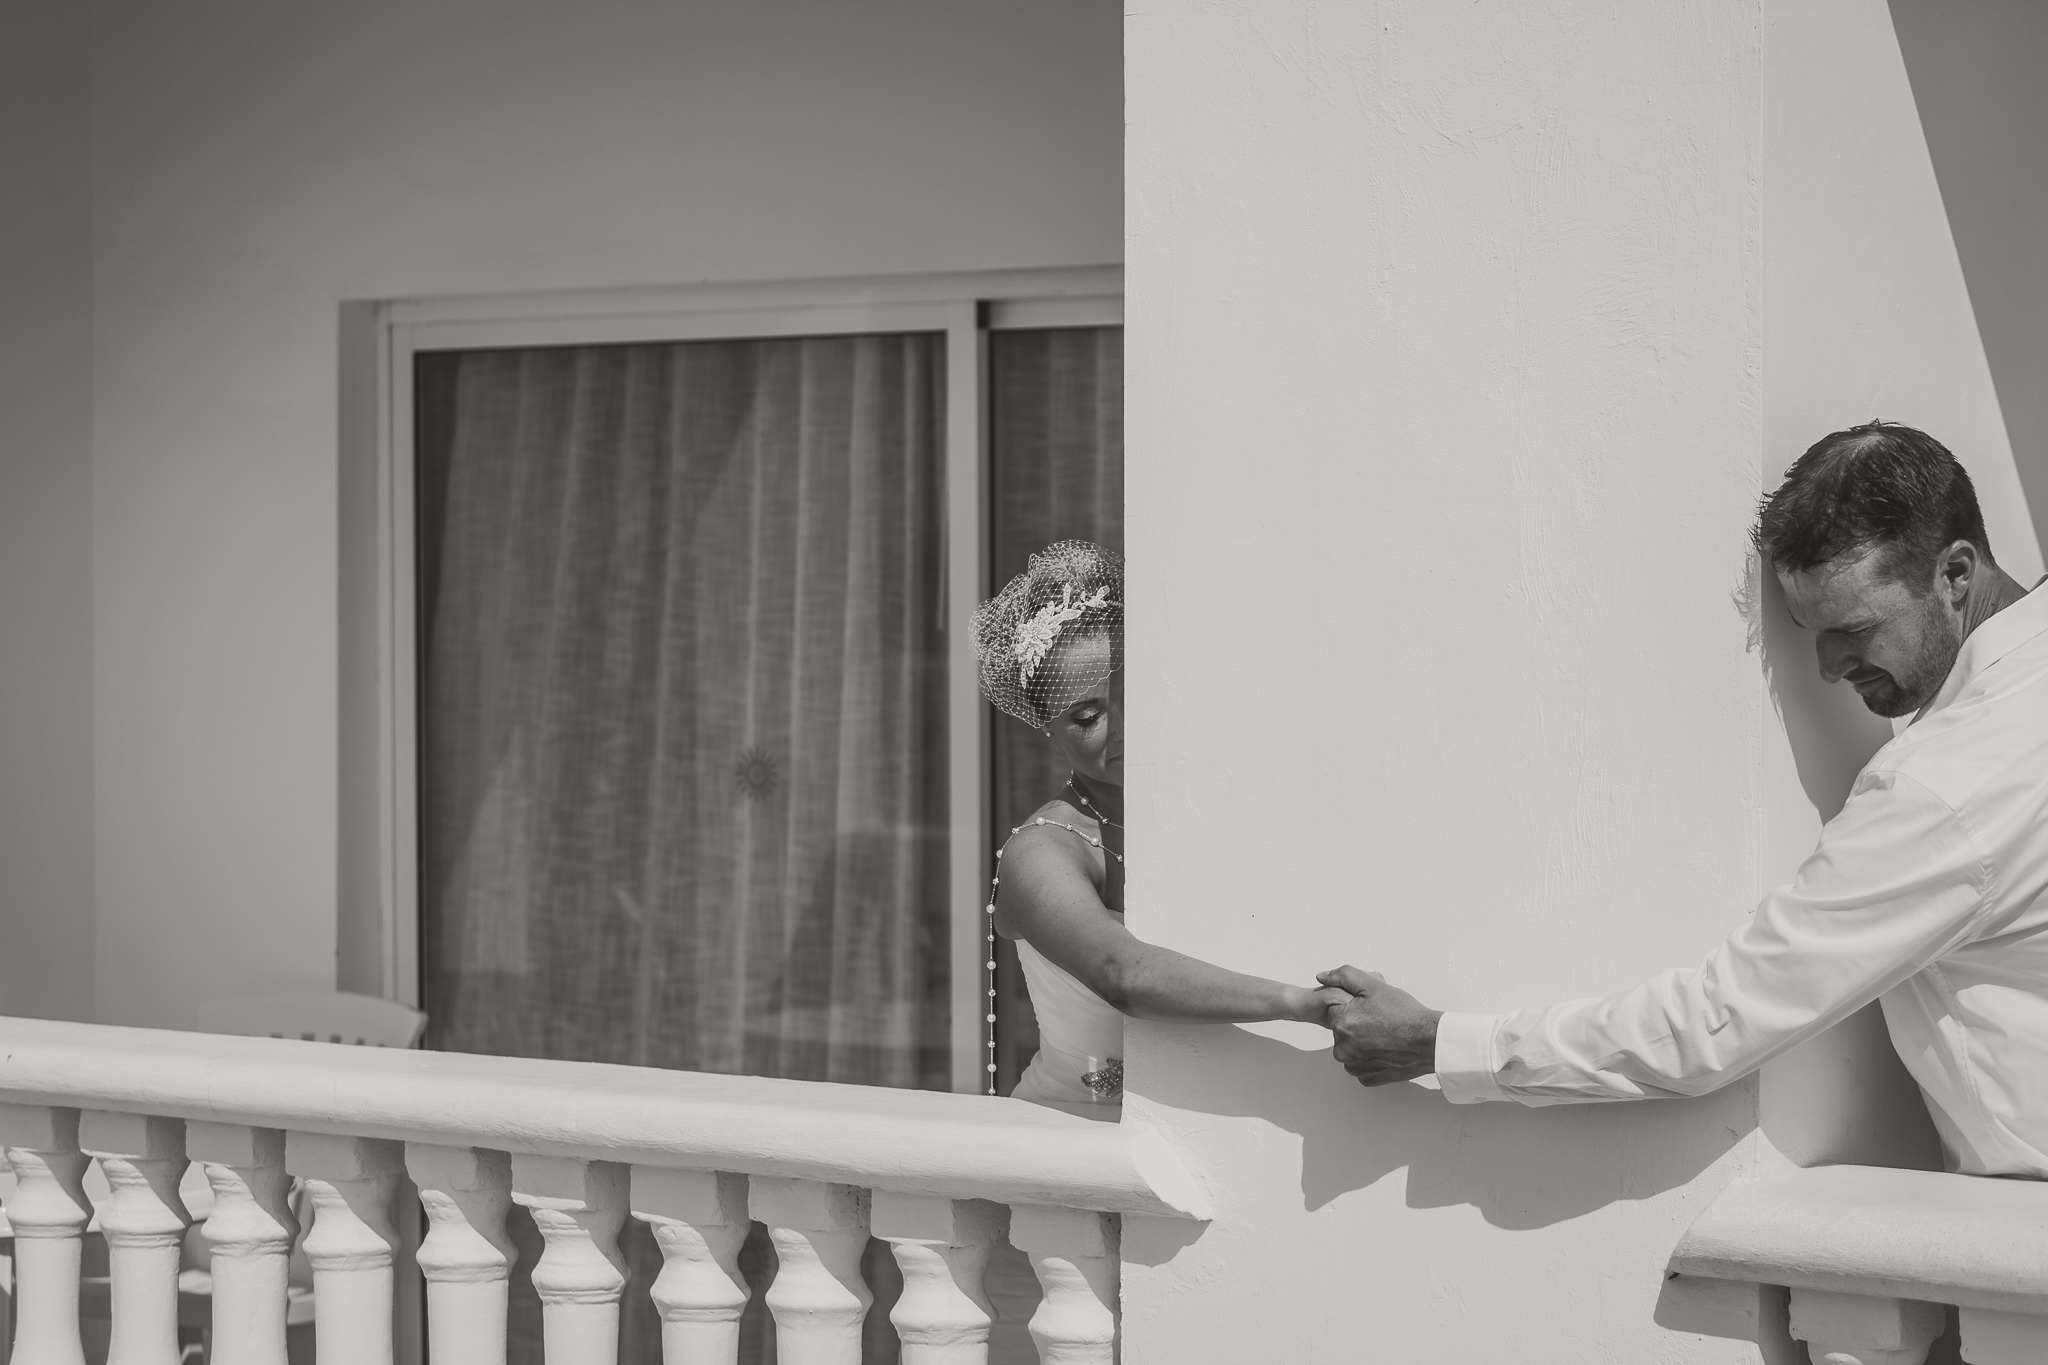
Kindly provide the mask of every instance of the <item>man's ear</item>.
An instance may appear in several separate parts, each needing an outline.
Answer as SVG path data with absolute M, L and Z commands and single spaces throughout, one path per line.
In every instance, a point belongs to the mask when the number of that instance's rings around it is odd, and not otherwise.
M 1960 605 L 1966 595 L 1973 580 L 1982 567 L 1983 559 L 1977 547 L 1967 540 L 1958 540 L 1946 548 L 1938 558 L 1936 569 L 1936 587 L 1952 605 Z

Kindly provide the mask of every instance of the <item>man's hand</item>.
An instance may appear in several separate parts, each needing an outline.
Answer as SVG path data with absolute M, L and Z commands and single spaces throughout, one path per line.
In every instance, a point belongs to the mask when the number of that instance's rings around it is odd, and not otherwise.
M 1380 975 L 1347 965 L 1318 975 L 1320 983 L 1349 991 L 1353 998 L 1329 1011 L 1328 1023 L 1337 1037 L 1333 1055 L 1360 1084 L 1375 1086 L 1414 1079 L 1434 1073 L 1437 1026 L 1442 1012 L 1426 1008 L 1406 992 L 1387 984 Z

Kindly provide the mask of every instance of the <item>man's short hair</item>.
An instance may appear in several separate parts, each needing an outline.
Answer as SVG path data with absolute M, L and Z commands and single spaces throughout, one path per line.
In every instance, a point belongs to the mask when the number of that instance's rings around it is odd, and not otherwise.
M 1776 570 L 1796 572 L 1814 568 L 1849 552 L 1875 547 L 1885 555 L 1884 571 L 1919 591 L 1929 587 L 1940 552 L 1958 540 L 1970 541 L 1988 561 L 1993 558 L 1971 479 L 1949 450 L 1923 431 L 1893 423 L 1874 421 L 1824 436 L 1797 459 L 1776 491 L 1763 501 L 1752 539 L 1759 552 Z

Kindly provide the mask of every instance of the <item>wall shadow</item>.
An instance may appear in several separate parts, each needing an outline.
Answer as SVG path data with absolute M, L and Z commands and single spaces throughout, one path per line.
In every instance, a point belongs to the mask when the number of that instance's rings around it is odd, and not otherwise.
M 1893 737 L 1889 723 L 1866 710 L 1852 688 L 1825 682 L 1819 674 L 1812 636 L 1793 621 L 1774 573 L 1758 572 L 1752 562 L 1752 636 L 1760 648 L 1761 661 L 1772 704 L 1787 736 L 1802 788 L 1823 823 L 1841 810 L 1854 780 L 1876 750 Z
M 1229 1104 L 1202 1106 L 1202 1113 L 1262 1119 L 1302 1138 L 1302 1206 L 1310 1212 L 1407 1168 L 1407 1205 L 1421 1209 L 1470 1204 L 1492 1225 L 1511 1230 L 1535 1229 L 1579 1217 L 1612 1203 L 1647 1198 L 1691 1182 L 1755 1128 L 1753 1094 L 1746 1082 L 1700 1099 L 1528 1108 L 1509 1103 L 1453 1106 L 1436 1090 L 1414 1083 L 1369 1089 L 1355 1083 L 1326 1052 L 1309 1052 L 1239 1028 L 1200 1030 L 1201 1067 L 1234 1078 Z
M 1764 1136 L 1780 1154 L 1802 1166 L 1843 1162 L 1928 1169 L 1939 1167 L 1940 1143 L 1917 1087 L 1893 1048 L 1875 1002 L 1829 1030 L 1771 1061 L 1761 1074 L 1759 1112 Z M 1839 813 L 1859 772 L 1892 735 L 1891 723 L 1868 712 L 1851 688 L 1820 679 L 1811 635 L 1793 622 L 1774 573 L 1758 573 L 1753 560 L 1751 581 L 1744 594 L 1771 701 L 1790 748 L 1804 795 L 1823 824 Z
M 2048 83 L 2041 80 L 2040 65 L 2048 53 L 2048 7 L 2031 0 L 1891 0 L 1890 11 L 2020 477 L 2039 539 L 2048 547 L 2048 274 L 2039 265 L 2039 243 L 2048 229 L 2048 174 L 2037 149 L 2048 128 Z

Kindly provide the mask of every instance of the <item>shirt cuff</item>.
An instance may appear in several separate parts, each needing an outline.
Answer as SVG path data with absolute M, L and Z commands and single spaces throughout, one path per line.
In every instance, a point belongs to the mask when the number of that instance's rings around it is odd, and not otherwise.
M 1492 1055 L 1494 1034 L 1503 1016 L 1469 1013 L 1445 1012 L 1439 1020 L 1435 1048 L 1435 1072 L 1445 1097 L 1453 1103 L 1467 1104 L 1508 1099 L 1496 1080 Z

